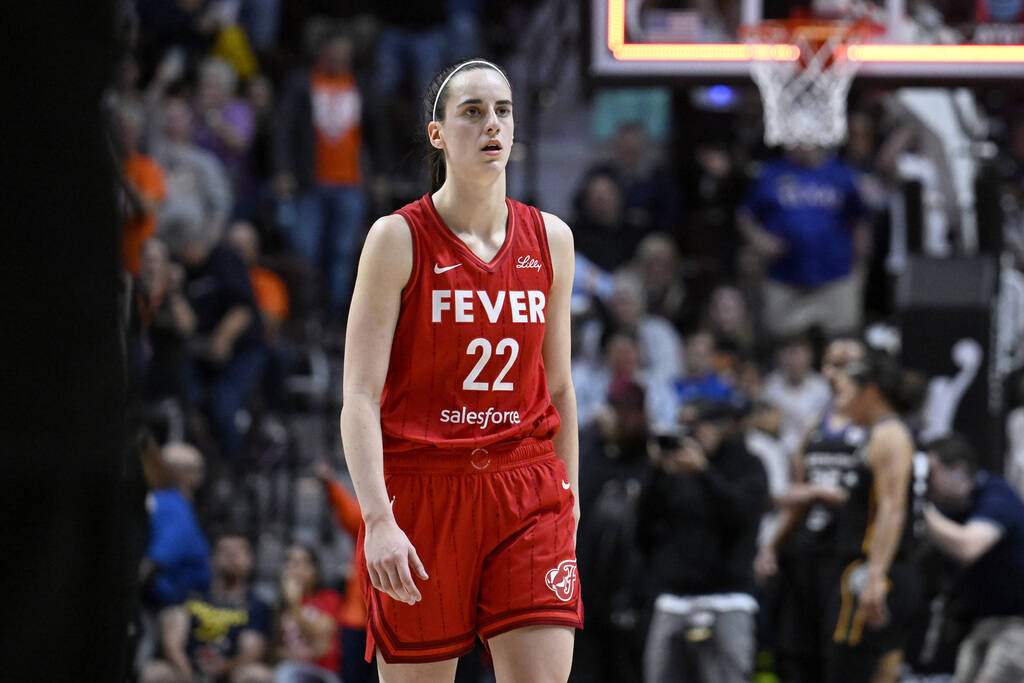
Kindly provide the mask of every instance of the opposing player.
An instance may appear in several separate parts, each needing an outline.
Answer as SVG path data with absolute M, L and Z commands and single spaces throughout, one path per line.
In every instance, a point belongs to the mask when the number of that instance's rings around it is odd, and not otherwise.
M 847 501 L 836 511 L 836 558 L 840 573 L 828 604 L 826 628 L 831 637 L 825 652 L 825 683 L 894 683 L 898 678 L 907 626 L 919 601 L 919 581 L 913 555 L 914 545 L 923 528 L 923 514 L 927 484 L 927 466 L 921 456 L 916 467 L 913 436 L 899 417 L 913 406 L 916 398 L 910 395 L 912 384 L 894 359 L 884 353 L 871 352 L 862 360 L 851 363 L 846 370 L 857 387 L 846 409 L 853 422 L 869 429 L 864 443 L 858 452 L 858 465 L 843 472 Z
M 571 666 L 574 630 L 583 624 L 575 555 L 578 448 L 575 395 L 570 376 L 570 292 L 574 268 L 572 235 L 562 220 L 506 198 L 506 167 L 514 133 L 512 92 L 506 74 L 491 62 L 473 58 L 445 69 L 430 83 L 424 100 L 434 191 L 373 224 L 361 256 L 347 331 L 341 428 L 345 453 L 364 520 L 360 541 L 368 583 L 368 657 L 375 651 L 383 683 L 453 681 L 458 656 L 471 651 L 478 635 L 490 648 L 498 681 L 565 682 Z
M 780 613 L 779 658 L 787 679 L 796 683 L 819 683 L 822 679 L 822 658 L 825 610 L 834 585 L 833 560 L 836 553 L 836 511 L 847 499 L 846 487 L 857 484 L 865 429 L 853 423 L 846 411 L 857 388 L 846 372 L 847 366 L 864 358 L 864 345 L 856 338 L 841 337 L 830 342 L 823 356 L 822 371 L 831 386 L 832 400 L 820 419 L 806 434 L 801 451 L 793 460 L 793 484 L 780 501 L 782 508 L 779 524 L 773 536 L 759 551 L 754 567 L 761 580 L 780 573 Z

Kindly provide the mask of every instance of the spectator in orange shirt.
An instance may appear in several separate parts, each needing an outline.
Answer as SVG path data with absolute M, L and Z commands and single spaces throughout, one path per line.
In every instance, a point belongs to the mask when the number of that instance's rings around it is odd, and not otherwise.
M 259 237 L 254 227 L 246 221 L 235 221 L 228 232 L 228 244 L 239 256 L 248 269 L 257 304 L 263 320 L 267 343 L 274 344 L 279 337 L 281 327 L 289 315 L 290 302 L 287 288 L 283 279 L 275 272 L 259 265 L 260 255 L 260 244 Z
M 130 105 L 123 105 L 117 111 L 119 140 L 122 157 L 122 185 L 125 208 L 122 236 L 122 262 L 125 269 L 135 276 L 139 274 L 142 244 L 156 232 L 156 212 L 166 195 L 166 188 L 163 170 L 154 160 L 138 152 L 138 144 L 142 123 L 142 113 Z
M 347 579 L 340 619 L 342 643 L 342 680 L 346 683 L 370 683 L 375 672 L 373 665 L 366 663 L 362 655 L 366 648 L 367 611 L 360 583 L 361 573 L 352 568 Z M 338 524 L 356 541 L 362 520 L 359 505 L 354 495 L 342 484 L 333 478 L 329 465 L 322 460 L 315 465 L 315 474 L 325 486 L 328 501 Z
M 291 244 L 312 266 L 324 269 L 329 311 L 343 317 L 347 310 L 352 284 L 356 246 L 363 227 L 365 208 L 360 159 L 362 151 L 362 97 L 351 70 L 353 42 L 344 34 L 332 33 L 322 43 L 313 69 L 301 69 L 293 74 L 282 95 L 279 121 L 275 127 L 272 152 L 277 197 L 283 202 L 295 201 L 296 219 L 289 228 Z
M 263 393 L 269 409 L 282 412 L 286 407 L 285 390 L 289 352 L 279 331 L 289 315 L 290 301 L 287 286 L 282 278 L 275 272 L 259 265 L 260 257 L 260 242 L 258 233 L 252 225 L 245 221 L 235 221 L 227 234 L 227 244 L 241 259 L 248 271 L 252 287 L 263 324 L 267 353 L 267 360 L 262 381 Z

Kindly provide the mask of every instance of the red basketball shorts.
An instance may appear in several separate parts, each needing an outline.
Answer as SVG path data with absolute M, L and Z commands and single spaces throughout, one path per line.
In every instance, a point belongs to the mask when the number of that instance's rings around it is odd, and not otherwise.
M 463 451 L 384 455 L 385 479 L 397 523 L 413 544 L 430 578 L 416 581 L 423 600 L 410 606 L 370 587 L 362 552 L 363 531 L 357 543 L 369 615 L 366 657 L 368 662 L 377 648 L 387 662 L 432 662 L 458 657 L 474 649 L 477 635 L 484 641 L 508 630 L 534 625 L 559 625 L 582 628 L 583 610 L 576 567 L 573 498 L 563 462 L 556 456 L 550 441 L 527 440 L 505 449 L 491 447 L 470 453 Z

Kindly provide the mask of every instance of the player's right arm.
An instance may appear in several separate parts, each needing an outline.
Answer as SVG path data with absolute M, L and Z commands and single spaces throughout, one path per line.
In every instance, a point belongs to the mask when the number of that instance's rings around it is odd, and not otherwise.
M 413 256 L 412 237 L 403 217 L 391 214 L 378 220 L 369 231 L 360 259 L 347 327 L 344 364 L 343 401 L 340 423 L 345 456 L 365 525 L 364 552 L 371 584 L 395 599 L 412 604 L 421 598 L 410 571 L 410 565 L 423 580 L 427 575 L 411 543 L 395 521 L 384 482 L 380 403 L 388 368 L 394 334 L 400 311 L 401 294 L 411 275 Z

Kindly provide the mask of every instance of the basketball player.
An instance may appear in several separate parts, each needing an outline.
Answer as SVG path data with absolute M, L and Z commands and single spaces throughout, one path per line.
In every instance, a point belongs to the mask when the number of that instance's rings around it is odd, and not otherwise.
M 472 650 L 478 635 L 490 648 L 498 681 L 565 682 L 571 667 L 574 629 L 583 626 L 575 553 L 578 444 L 574 389 L 570 377 L 570 293 L 574 270 L 572 234 L 562 220 L 506 198 L 506 167 L 514 132 L 512 93 L 506 74 L 491 62 L 472 58 L 441 71 L 429 85 L 424 102 L 434 191 L 373 224 L 361 256 L 347 330 L 341 427 L 344 449 L 364 521 L 359 541 L 368 582 L 368 659 L 375 650 L 383 683 L 453 681 L 457 657 Z
M 819 683 L 822 679 L 823 618 L 835 579 L 831 569 L 836 550 L 835 509 L 844 503 L 848 495 L 846 488 L 856 477 L 845 476 L 859 467 L 858 452 L 864 440 L 865 429 L 853 424 L 846 410 L 857 388 L 845 371 L 849 364 L 864 358 L 864 345 L 856 338 L 837 338 L 828 345 L 823 356 L 822 371 L 830 385 L 832 401 L 815 425 L 806 433 L 802 449 L 793 460 L 793 484 L 780 499 L 782 510 L 777 531 L 759 552 L 755 562 L 755 570 L 762 581 L 780 573 L 780 633 L 779 654 L 780 666 L 788 681 L 795 683 Z
M 911 557 L 916 536 L 923 530 L 921 519 L 925 503 L 927 467 L 916 467 L 913 437 L 898 415 L 909 410 L 914 402 L 908 391 L 910 383 L 894 359 L 884 353 L 872 352 L 863 360 L 852 363 L 846 370 L 857 387 L 846 409 L 855 424 L 868 428 L 865 442 L 858 452 L 858 465 L 841 475 L 848 498 L 836 514 L 836 556 L 839 578 L 830 598 L 825 631 L 832 636 L 825 651 L 825 683 L 893 683 L 897 680 L 908 623 L 919 599 L 917 572 Z

